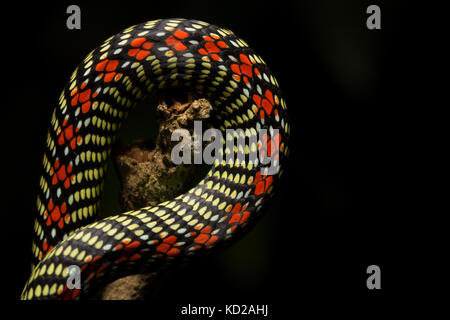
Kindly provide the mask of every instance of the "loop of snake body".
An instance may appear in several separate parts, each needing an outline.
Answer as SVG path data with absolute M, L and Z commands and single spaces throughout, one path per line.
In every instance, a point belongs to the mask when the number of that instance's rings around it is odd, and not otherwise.
M 277 82 L 263 59 L 231 31 L 201 21 L 181 19 L 162 19 L 133 26 L 110 38 L 90 53 L 74 72 L 60 97 L 51 119 L 42 165 L 32 246 L 34 261 L 33 270 L 22 293 L 21 299 L 75 299 L 86 298 L 94 291 L 112 280 L 131 274 L 152 272 L 163 266 L 186 260 L 226 244 L 246 232 L 254 223 L 278 184 L 288 152 L 289 126 L 286 107 Z M 116 133 L 129 112 L 136 103 L 151 93 L 159 93 L 172 88 L 191 92 L 208 99 L 213 107 L 212 122 L 225 134 L 226 129 L 241 129 L 246 138 L 245 152 L 256 149 L 261 153 L 273 156 L 280 169 L 273 175 L 264 174 L 261 161 L 216 161 L 204 179 L 194 188 L 170 201 L 96 221 L 108 157 Z M 68 286 L 69 266 L 78 266 L 81 271 L 81 285 L 79 289 Z M 272 136 L 266 135 L 255 144 L 250 138 L 263 129 L 278 133 Z M 236 149 L 224 149 L 224 153 L 237 153 Z

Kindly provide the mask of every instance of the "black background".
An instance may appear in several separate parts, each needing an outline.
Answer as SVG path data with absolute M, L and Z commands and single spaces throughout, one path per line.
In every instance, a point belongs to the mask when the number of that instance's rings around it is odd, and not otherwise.
M 8 99 L 2 106 L 4 149 L 14 157 L 2 157 L 5 213 L 11 227 L 5 228 L 9 246 L 5 249 L 8 272 L 8 299 L 17 300 L 27 278 L 32 222 L 43 148 L 49 120 L 61 91 L 74 69 L 88 53 L 105 39 L 129 26 L 149 20 L 174 17 L 194 18 L 229 28 L 249 43 L 266 61 L 277 78 L 287 102 L 293 130 L 290 159 L 284 180 L 267 214 L 246 237 L 224 252 L 184 269 L 171 273 L 155 299 L 153 306 L 169 305 L 170 313 L 185 304 L 265 303 L 272 306 L 275 313 L 294 311 L 311 301 L 328 302 L 339 301 L 343 307 L 363 303 L 372 306 L 403 294 L 407 267 L 414 258 L 409 255 L 413 241 L 402 217 L 406 214 L 403 201 L 405 164 L 401 158 L 405 144 L 404 113 L 406 106 L 404 91 L 410 90 L 404 80 L 405 57 L 401 54 L 405 40 L 403 26 L 397 18 L 398 8 L 388 1 L 316 1 L 268 2 L 259 1 L 135 1 L 81 3 L 82 30 L 66 30 L 67 2 L 15 5 L 3 14 L 12 17 L 3 37 L 3 67 Z M 382 9 L 382 30 L 366 29 L 366 7 L 377 3 Z M 366 268 L 372 264 L 380 266 L 382 273 L 382 290 L 368 290 Z

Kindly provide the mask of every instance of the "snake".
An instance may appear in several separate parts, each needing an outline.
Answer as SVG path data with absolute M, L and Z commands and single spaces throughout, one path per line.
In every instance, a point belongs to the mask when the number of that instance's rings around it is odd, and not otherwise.
M 75 70 L 63 90 L 52 114 L 45 145 L 34 218 L 32 246 L 32 270 L 21 295 L 21 299 L 56 300 L 89 299 L 95 291 L 115 279 L 133 274 L 151 272 L 210 253 L 239 239 L 253 227 L 267 207 L 280 181 L 289 152 L 288 145 L 290 130 L 286 104 L 276 79 L 263 59 L 231 30 L 196 20 L 175 18 L 154 20 L 132 26 L 109 38 L 91 52 Z M 201 181 L 188 191 L 166 202 L 111 216 L 98 220 L 101 198 L 108 161 L 117 132 L 135 105 L 150 95 L 163 93 L 168 90 L 186 91 L 207 99 L 212 104 L 211 121 L 224 135 L 233 130 L 232 139 L 242 137 L 245 142 L 243 148 L 224 146 L 221 153 L 230 155 L 242 151 L 247 157 L 251 151 L 257 150 L 259 156 L 271 157 L 277 165 L 276 173 L 269 174 L 262 160 L 236 157 L 214 161 Z M 67 284 L 74 265 L 79 271 L 80 285 L 76 287 Z

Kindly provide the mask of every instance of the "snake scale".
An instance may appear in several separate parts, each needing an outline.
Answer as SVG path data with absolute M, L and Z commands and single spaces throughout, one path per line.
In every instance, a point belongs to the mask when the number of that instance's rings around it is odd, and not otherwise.
M 281 95 L 278 84 L 264 60 L 230 30 L 196 20 L 176 19 L 160 19 L 133 26 L 108 39 L 89 54 L 75 70 L 60 97 L 51 119 L 42 164 L 32 246 L 34 260 L 32 272 L 22 293 L 21 299 L 73 299 L 88 298 L 91 293 L 108 282 L 130 274 L 155 271 L 162 267 L 209 252 L 243 235 L 254 223 L 273 194 L 282 172 L 288 153 L 289 124 L 287 118 L 286 104 Z M 150 94 L 160 93 L 167 89 L 184 90 L 208 99 L 212 106 L 212 122 L 224 133 L 229 129 L 239 129 L 246 139 L 245 154 L 256 148 L 261 155 L 273 156 L 280 169 L 274 175 L 264 174 L 262 161 L 215 161 L 207 175 L 194 188 L 170 201 L 96 221 L 107 163 L 114 137 L 128 113 L 136 103 Z M 69 265 L 80 267 L 81 285 L 79 289 L 68 287 Z M 257 135 L 262 128 L 273 135 L 267 134 L 252 143 L 250 138 Z M 237 148 L 224 148 L 223 153 L 237 153 Z

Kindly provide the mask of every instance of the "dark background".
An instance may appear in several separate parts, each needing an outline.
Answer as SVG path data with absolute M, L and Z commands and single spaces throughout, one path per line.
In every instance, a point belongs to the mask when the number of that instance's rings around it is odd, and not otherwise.
M 375 306 L 385 300 L 402 294 L 407 275 L 403 271 L 410 260 L 411 242 L 403 221 L 404 163 L 400 159 L 404 146 L 403 115 L 405 108 L 404 56 L 400 53 L 405 41 L 403 25 L 396 18 L 397 8 L 389 1 L 300 1 L 267 3 L 259 1 L 170 1 L 76 3 L 72 2 L 16 4 L 2 14 L 12 19 L 4 33 L 2 69 L 6 80 L 7 101 L 3 103 L 3 126 L 4 148 L 12 157 L 2 157 L 5 215 L 9 225 L 4 234 L 12 245 L 6 247 L 6 265 L 9 271 L 8 299 L 17 300 L 28 276 L 31 229 L 43 149 L 51 113 L 64 86 L 75 68 L 89 52 L 107 38 L 129 26 L 149 20 L 174 17 L 194 18 L 229 28 L 246 41 L 264 58 L 277 78 L 287 103 L 292 125 L 291 155 L 284 180 L 266 215 L 252 231 L 232 247 L 204 261 L 165 276 L 165 283 L 156 296 L 153 306 L 195 304 L 256 303 L 272 305 L 274 314 L 297 308 L 312 301 L 330 302 L 339 300 L 343 306 L 364 303 Z M 371 4 L 380 5 L 382 13 L 382 30 L 366 29 L 366 7 Z M 81 6 L 81 30 L 68 30 L 66 8 L 70 3 Z M 366 268 L 372 264 L 380 265 L 382 290 L 368 290 Z M 134 121 L 131 126 L 145 128 L 145 122 Z M 115 199 L 116 191 L 111 192 L 108 199 Z

